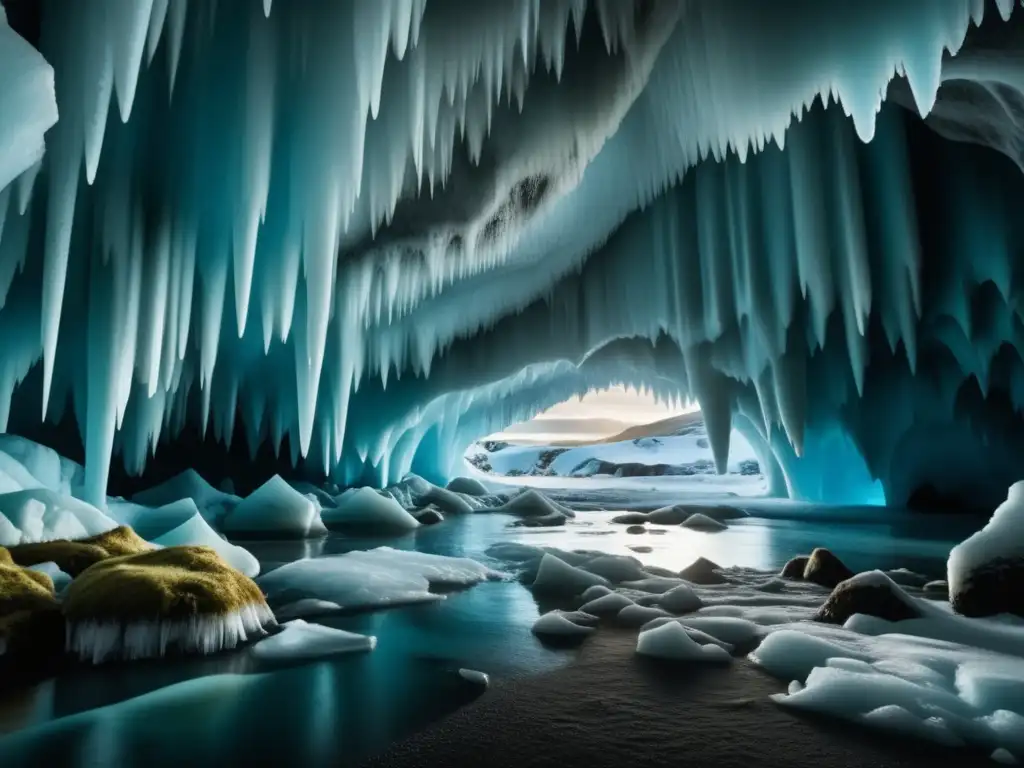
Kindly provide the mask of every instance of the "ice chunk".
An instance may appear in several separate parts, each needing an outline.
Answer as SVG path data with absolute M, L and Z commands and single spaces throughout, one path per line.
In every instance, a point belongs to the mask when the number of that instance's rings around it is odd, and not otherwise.
M 63 457 L 50 448 L 23 437 L 11 434 L 1 434 L 0 439 L 0 452 L 17 462 L 43 487 L 67 495 L 74 495 L 74 490 L 83 482 L 83 468 L 79 464 Z M 29 484 L 24 484 L 24 490 L 36 486 Z
M 470 682 L 481 686 L 485 688 L 489 687 L 489 677 L 486 673 L 476 670 L 461 668 L 458 671 L 459 675 L 464 679 Z
M 21 543 L 41 542 L 62 539 L 74 540 L 95 536 L 118 527 L 118 523 L 90 504 L 45 488 L 37 488 L 0 495 L 0 517 L 4 517 L 18 532 L 15 536 L 7 526 L 0 526 L 0 535 L 6 535 L 6 539 L 0 541 L 0 546 L 11 546 Z
M 254 645 L 251 652 L 256 658 L 267 661 L 295 661 L 355 652 L 371 651 L 376 647 L 377 637 L 363 635 L 304 621 L 300 619 L 295 619 L 282 625 L 282 631 L 260 641 Z
M 136 494 L 131 499 L 137 503 L 151 507 L 157 507 L 188 498 L 193 500 L 201 512 L 212 507 L 232 507 L 242 499 L 237 496 L 219 491 L 193 470 L 189 469 L 158 485 Z
M 691 638 L 684 628 L 678 622 L 669 622 L 661 626 L 641 632 L 638 637 L 636 650 L 638 654 L 655 658 L 678 661 L 728 663 L 732 660 L 730 654 L 718 645 L 701 645 Z
M 935 742 L 944 746 L 959 747 L 964 745 L 963 740 L 951 730 L 947 722 L 939 717 L 920 718 L 899 705 L 885 705 L 860 716 L 864 724 L 892 732 Z
M 275 475 L 230 510 L 222 520 L 222 530 L 229 535 L 302 538 L 325 533 L 316 504 L 286 483 L 283 479 Z
M 657 607 L 632 604 L 621 609 L 616 616 L 616 622 L 624 626 L 631 627 L 641 627 L 650 622 L 659 618 L 667 618 L 671 615 L 665 611 Z
M 329 527 L 337 527 L 349 525 L 370 527 L 402 531 L 413 530 L 419 527 L 419 522 L 407 511 L 393 499 L 385 496 L 368 487 L 364 487 L 341 495 L 336 508 L 322 510 L 321 515 L 324 524 Z
M 187 520 L 171 530 L 152 540 L 154 544 L 166 547 L 191 545 L 200 546 L 208 546 L 218 553 L 229 565 L 252 579 L 260 573 L 260 562 L 246 549 L 228 542 L 209 526 L 205 519 L 201 516 L 191 500 L 185 500 L 180 506 L 190 505 L 193 509 L 193 513 Z
M 642 563 L 636 559 L 631 557 L 611 555 L 602 555 L 584 562 L 577 567 L 592 573 L 599 575 L 614 583 L 633 581 L 646 578 L 648 574 L 644 571 Z
M 108 512 L 118 523 L 132 527 L 139 536 L 147 540 L 154 540 L 187 522 L 200 511 L 191 498 L 185 498 L 153 509 L 136 503 L 117 500 L 108 500 Z
M 550 594 L 575 595 L 580 594 L 590 587 L 597 585 L 608 586 L 609 582 L 604 578 L 568 564 L 553 554 L 546 553 L 541 560 L 537 574 L 532 584 L 532 589 L 536 592 L 541 592 Z
M 431 591 L 432 586 L 469 586 L 490 579 L 499 579 L 503 575 L 467 558 L 457 558 L 381 547 L 373 550 L 349 552 L 343 555 L 321 557 L 289 563 L 263 576 L 258 582 L 270 598 L 279 598 L 283 596 L 306 597 L 332 602 L 344 609 L 368 608 L 442 600 L 445 596 Z
M 825 639 L 795 630 L 781 629 L 769 635 L 751 655 L 750 659 L 774 676 L 786 680 L 797 680 L 804 681 L 814 668 L 824 666 L 827 660 L 834 657 L 845 657 L 865 661 L 869 658 Z

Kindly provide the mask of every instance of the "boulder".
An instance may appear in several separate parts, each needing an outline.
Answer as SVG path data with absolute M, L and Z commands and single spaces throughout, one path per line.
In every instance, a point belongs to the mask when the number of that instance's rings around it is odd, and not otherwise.
M 809 560 L 809 556 L 801 555 L 792 558 L 786 563 L 780 573 L 780 577 L 788 579 L 802 580 L 805 569 Z
M 701 557 L 689 566 L 679 572 L 679 578 L 694 584 L 703 585 L 710 585 L 727 583 L 727 581 L 719 572 L 720 566 L 705 558 Z
M 852 577 L 854 573 L 843 564 L 841 560 L 828 550 L 823 548 L 817 548 L 812 551 L 804 568 L 803 579 L 824 587 L 833 588 L 842 582 Z
M 921 617 L 922 613 L 912 598 L 886 574 L 880 571 L 871 571 L 859 574 L 838 584 L 814 617 L 817 621 L 834 624 L 844 624 L 852 615 L 861 614 L 877 617 L 892 622 Z

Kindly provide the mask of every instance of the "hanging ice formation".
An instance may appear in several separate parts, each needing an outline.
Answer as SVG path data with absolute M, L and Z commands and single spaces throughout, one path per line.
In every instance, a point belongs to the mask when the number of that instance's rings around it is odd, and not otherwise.
M 38 51 L 0 21 L 0 430 L 73 411 L 85 444 L 88 496 L 102 503 L 112 460 L 139 472 L 157 445 L 192 424 L 228 443 L 243 432 L 251 447 L 267 441 L 341 482 L 390 482 L 409 471 L 443 477 L 469 440 L 592 386 L 622 382 L 701 402 L 717 460 L 724 463 L 732 421 L 757 445 L 777 492 L 855 502 L 878 481 L 896 504 L 926 484 L 946 493 L 1001 493 L 1022 472 L 1024 369 L 1020 306 L 1024 143 L 1015 118 L 1024 92 L 1013 0 L 750 2 L 746 0 L 346 0 L 313 3 L 258 0 L 40 0 Z

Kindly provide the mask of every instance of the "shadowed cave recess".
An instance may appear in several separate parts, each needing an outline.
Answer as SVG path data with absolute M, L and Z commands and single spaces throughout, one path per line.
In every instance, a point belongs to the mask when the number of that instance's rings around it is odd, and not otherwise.
M 1024 325 L 1019 304 L 1024 286 L 1024 146 L 1018 126 L 1024 117 L 1024 16 L 1013 0 L 710 2 L 678 0 L 391 0 L 327 3 L 141 0 L 127 13 L 110 13 L 109 2 L 3 0 L 7 18 L 0 27 L 0 429 L 36 438 L 85 463 L 87 497 L 95 503 L 194 467 L 215 482 L 227 476 L 249 489 L 274 473 L 352 484 L 387 485 L 411 471 L 437 482 L 459 473 L 467 444 L 577 394 L 619 383 L 649 389 L 662 399 L 700 403 L 717 465 L 724 471 L 733 426 L 751 442 L 774 495 L 856 505 L 882 488 L 888 504 L 988 510 L 1024 472 Z

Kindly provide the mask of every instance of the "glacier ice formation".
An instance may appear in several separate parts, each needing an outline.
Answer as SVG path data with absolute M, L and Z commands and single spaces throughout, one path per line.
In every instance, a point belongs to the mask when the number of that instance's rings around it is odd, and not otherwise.
M 254 455 L 265 444 L 308 475 L 347 485 L 395 483 L 411 470 L 437 483 L 454 475 L 470 441 L 587 389 L 622 383 L 701 403 L 718 465 L 725 466 L 732 425 L 754 445 L 775 493 L 813 500 L 857 502 L 879 494 L 900 505 L 922 491 L 995 503 L 1020 474 L 1024 443 L 1024 330 L 1020 315 L 1024 78 L 1018 54 L 1024 21 L 1013 0 L 713 2 L 585 0 L 336 0 L 322 3 L 2 0 L 0 48 L 0 430 L 34 434 L 42 420 L 77 430 L 84 447 L 83 499 L 104 505 L 112 465 L 140 474 L 159 447 L 192 432 L 226 445 L 242 440 Z

